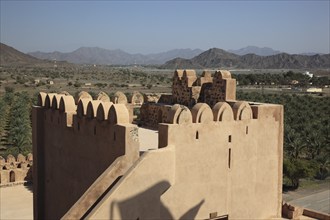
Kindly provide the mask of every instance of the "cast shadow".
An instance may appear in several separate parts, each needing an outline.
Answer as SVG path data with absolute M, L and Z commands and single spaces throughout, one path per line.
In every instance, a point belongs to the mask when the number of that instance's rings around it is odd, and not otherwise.
M 134 219 L 138 220 L 145 219 L 174 219 L 173 215 L 172 215 L 170 210 L 163 204 L 160 198 L 162 194 L 167 191 L 170 187 L 170 183 L 166 181 L 162 181 L 157 183 L 146 190 L 136 195 L 125 200 L 119 201 L 114 201 L 111 203 L 110 214 L 110 219 L 114 219 L 113 214 L 116 206 L 118 209 L 122 220 L 123 219 Z M 185 212 L 179 219 L 182 220 L 189 219 L 193 219 L 196 217 L 199 210 L 205 201 L 204 199 Z

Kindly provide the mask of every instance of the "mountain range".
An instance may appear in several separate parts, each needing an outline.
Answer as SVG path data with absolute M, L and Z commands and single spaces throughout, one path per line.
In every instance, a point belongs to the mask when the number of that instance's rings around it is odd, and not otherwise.
M 151 65 L 163 64 L 167 61 L 177 57 L 188 59 L 192 58 L 203 52 L 202 50 L 198 49 L 176 49 L 165 52 L 144 55 L 142 54 L 131 54 L 121 50 L 110 50 L 97 47 L 82 47 L 72 52 L 64 53 L 55 51 L 50 53 L 39 52 L 32 52 L 28 54 L 37 58 L 42 59 L 63 61 L 67 61 L 72 63 L 81 64 L 92 64 L 115 65 L 130 65 L 134 64 Z
M 145 64 L 166 63 L 158 66 L 162 68 L 174 69 L 179 68 L 231 68 L 268 69 L 283 69 L 330 68 L 330 54 L 302 55 L 292 55 L 285 53 L 281 53 L 268 56 L 261 56 L 253 54 L 238 55 L 218 48 L 213 48 L 203 52 L 200 50 L 182 49 L 174 50 L 162 53 L 145 55 L 137 54 L 129 54 L 120 50 L 108 50 L 100 48 L 89 48 L 87 47 L 81 48 L 71 53 L 59 53 L 61 52 L 45 53 L 37 52 L 32 54 L 48 54 L 48 57 L 36 58 L 28 54 L 23 53 L 11 47 L 1 43 L 0 50 L 0 65 L 43 64 L 53 64 L 52 60 L 60 61 L 62 56 L 70 57 L 70 59 L 62 59 L 72 63 L 77 62 L 93 64 L 108 62 L 110 58 L 111 64 L 123 65 L 128 64 Z M 70 64 L 66 62 L 59 62 L 68 66 Z
M 292 55 L 285 53 L 280 53 L 275 55 L 267 56 L 260 56 L 253 54 L 247 54 L 242 56 L 220 49 L 216 48 L 212 48 L 198 55 L 191 59 L 176 58 L 171 60 L 167 62 L 160 67 L 165 68 L 171 69 L 202 68 L 240 68 L 263 69 L 285 69 L 320 68 L 330 68 L 330 54 L 325 54 L 321 55 L 317 54 L 312 56 L 302 55 Z

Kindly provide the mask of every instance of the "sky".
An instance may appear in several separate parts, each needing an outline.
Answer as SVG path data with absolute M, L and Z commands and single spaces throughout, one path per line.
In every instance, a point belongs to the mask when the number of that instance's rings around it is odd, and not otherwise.
M 32 52 L 36 51 L 49 52 L 55 51 L 70 52 L 83 46 L 88 47 L 99 47 L 107 49 L 120 49 L 130 53 L 140 53 L 144 54 L 162 52 L 174 49 L 188 48 L 205 50 L 215 47 L 223 49 L 238 49 L 248 46 L 270 47 L 274 49 L 290 53 L 302 53 L 306 52 L 329 53 L 330 49 L 330 0 L 292 1 L 281 0 L 237 1 L 121 1 L 70 1 L 60 0 L 52 1 L 40 0 L 36 1 L 22 0 L 0 0 L 0 41 L 23 52 Z

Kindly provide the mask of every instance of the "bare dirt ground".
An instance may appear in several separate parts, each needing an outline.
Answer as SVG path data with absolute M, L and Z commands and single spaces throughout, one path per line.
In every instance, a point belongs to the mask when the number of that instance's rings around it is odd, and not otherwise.
M 29 219 L 33 219 L 33 199 L 32 186 L 14 185 L 15 186 L 1 187 L 0 190 L 0 219 L 3 220 L 20 219 L 18 220 Z

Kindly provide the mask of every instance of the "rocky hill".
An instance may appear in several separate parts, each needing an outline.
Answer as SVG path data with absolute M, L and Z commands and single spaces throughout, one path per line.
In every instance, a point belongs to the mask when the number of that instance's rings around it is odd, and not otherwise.
M 28 53 L 36 58 L 43 59 L 65 61 L 78 64 L 93 64 L 116 65 L 125 65 L 140 64 L 144 65 L 157 64 L 163 64 L 167 61 L 172 59 L 178 57 L 189 59 L 199 54 L 204 51 L 197 49 L 194 50 L 190 49 L 176 49 L 161 53 L 150 54 L 146 55 L 140 54 L 131 54 L 121 50 L 110 50 L 97 47 L 82 47 L 74 51 L 68 53 L 54 52 L 48 53 L 38 52 L 34 52 Z
M 44 63 L 45 61 L 40 60 L 34 57 L 27 54 L 21 52 L 11 47 L 6 45 L 7 44 L 0 43 L 0 65 L 3 66 L 10 65 L 37 64 Z
M 268 56 L 275 55 L 283 52 L 279 51 L 278 51 L 268 47 L 262 47 L 252 46 L 248 46 L 237 50 L 228 50 L 228 52 L 233 53 L 237 55 L 240 55 L 253 54 L 261 56 Z
M 240 68 L 263 69 L 285 69 L 320 68 L 330 68 L 330 54 L 308 56 L 306 55 L 292 55 L 284 53 L 274 55 L 270 56 L 260 56 L 253 54 L 248 54 L 241 56 L 216 48 L 212 48 L 191 59 L 174 59 L 167 62 L 160 67 L 165 68 Z

